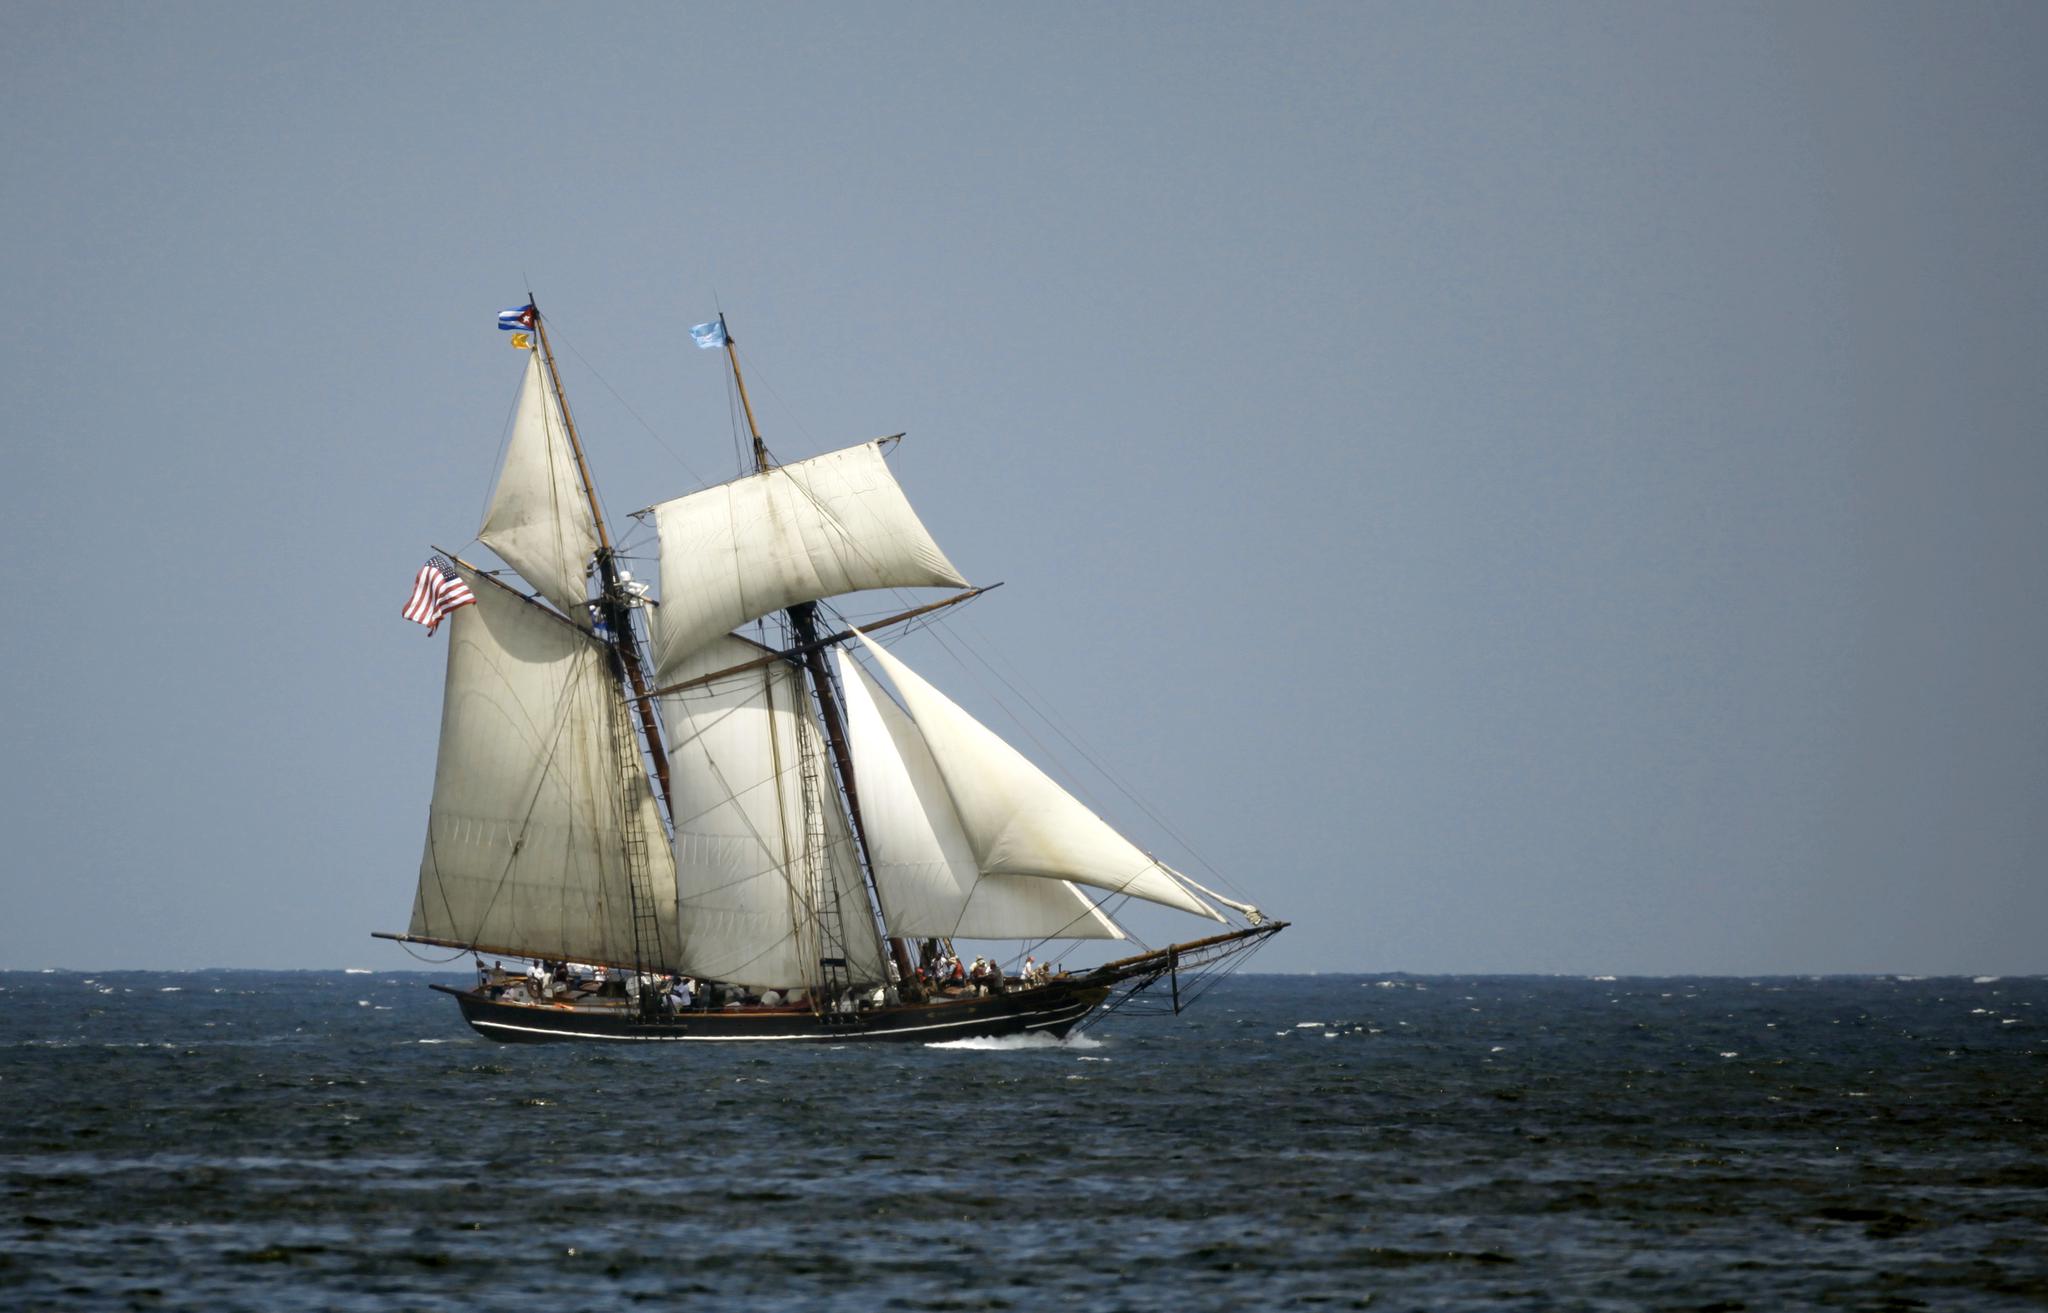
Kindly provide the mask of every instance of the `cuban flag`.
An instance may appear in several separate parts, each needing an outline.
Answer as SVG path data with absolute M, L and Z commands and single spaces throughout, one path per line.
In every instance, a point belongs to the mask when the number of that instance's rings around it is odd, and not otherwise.
M 501 311 L 498 316 L 498 328 L 503 331 L 531 330 L 536 326 L 537 312 L 534 305 L 530 303 L 520 307 L 509 308 Z
M 716 320 L 690 327 L 689 332 L 699 349 L 715 349 L 725 346 L 727 342 L 726 331 L 722 320 Z

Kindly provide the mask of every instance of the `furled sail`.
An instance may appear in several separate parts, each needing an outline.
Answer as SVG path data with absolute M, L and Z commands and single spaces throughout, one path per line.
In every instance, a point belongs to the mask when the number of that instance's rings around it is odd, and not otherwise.
M 964 586 L 965 582 L 926 531 L 888 469 L 875 441 L 769 470 L 655 506 L 660 543 L 662 604 L 652 619 L 657 678 L 664 684 L 680 681 L 679 667 L 705 646 L 748 621 L 792 605 L 864 589 L 917 586 Z
M 586 568 L 598 546 L 598 536 L 588 498 L 583 491 L 559 402 L 546 384 L 538 353 L 530 353 L 507 454 L 479 538 L 571 619 L 588 628 Z
M 847 708 L 846 731 L 859 795 L 871 867 L 890 933 L 910 937 L 950 937 L 1024 939 L 1125 937 L 1113 923 L 1068 881 L 982 873 L 937 767 L 916 725 L 844 651 L 834 648 Z
M 683 970 L 697 976 L 763 988 L 812 986 L 824 979 L 822 959 L 844 957 L 853 981 L 877 981 L 883 977 L 879 940 L 848 827 L 798 670 L 776 661 L 661 700 L 669 746 Z M 763 649 L 729 636 L 702 648 L 677 669 L 676 679 L 688 679 L 758 658 Z M 805 754 L 811 761 L 812 807 L 805 808 Z
M 659 944 L 646 947 L 668 965 L 676 947 L 674 875 L 658 815 L 602 645 L 538 606 L 461 568 L 476 601 L 453 612 L 440 746 L 427 837 L 410 925 L 411 935 L 554 959 L 630 963 L 636 959 L 626 846 L 627 826 L 635 827 L 646 855 Z
M 1170 868 L 1143 853 L 1001 739 L 930 686 L 895 657 L 862 635 L 861 639 L 900 693 L 940 775 L 982 873 L 1067 880 L 1135 897 L 1221 921 L 1222 917 L 1180 885 Z

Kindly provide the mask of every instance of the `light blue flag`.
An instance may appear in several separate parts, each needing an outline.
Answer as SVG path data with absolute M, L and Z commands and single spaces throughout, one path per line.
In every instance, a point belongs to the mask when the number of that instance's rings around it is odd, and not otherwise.
M 700 349 L 715 349 L 725 346 L 727 339 L 722 321 L 715 320 L 691 327 L 688 331 Z

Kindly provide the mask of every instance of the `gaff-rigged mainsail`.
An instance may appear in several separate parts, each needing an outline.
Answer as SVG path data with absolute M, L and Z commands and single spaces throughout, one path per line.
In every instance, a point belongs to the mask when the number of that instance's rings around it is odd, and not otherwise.
M 696 976 L 766 988 L 812 986 L 825 979 L 824 959 L 844 959 L 851 980 L 876 981 L 884 976 L 879 941 L 839 793 L 825 784 L 823 743 L 798 669 L 777 660 L 661 700 L 668 737 L 675 829 L 674 848 L 681 930 L 680 968 Z M 721 636 L 675 667 L 675 677 L 685 680 L 747 662 L 763 650 L 738 638 Z
M 428 833 L 409 930 L 414 937 L 563 960 L 630 963 L 636 960 L 627 840 L 632 826 L 645 853 L 658 945 L 642 945 L 669 961 L 676 946 L 674 873 L 651 790 L 640 769 L 605 646 L 537 605 L 462 569 L 477 601 L 452 613 L 445 704 Z

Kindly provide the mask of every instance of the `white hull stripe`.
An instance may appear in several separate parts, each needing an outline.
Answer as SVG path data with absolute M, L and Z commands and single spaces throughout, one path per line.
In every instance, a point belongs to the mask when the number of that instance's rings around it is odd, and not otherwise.
M 839 1033 L 771 1035 L 673 1035 L 615 1034 L 521 1025 L 505 1022 L 469 1019 L 472 1026 L 575 1039 L 604 1039 L 637 1042 L 835 1042 L 988 1025 L 988 1019 L 974 1019 L 910 1027 L 893 1027 L 883 1030 L 850 1030 Z M 1047 1019 L 1029 1022 L 1022 1028 L 1026 1030 L 1043 1028 L 1084 1014 L 1096 1005 L 1082 1002 L 1043 1012 L 1017 1014 L 999 1020 L 1012 1021 L 1022 1017 L 1038 1017 Z

